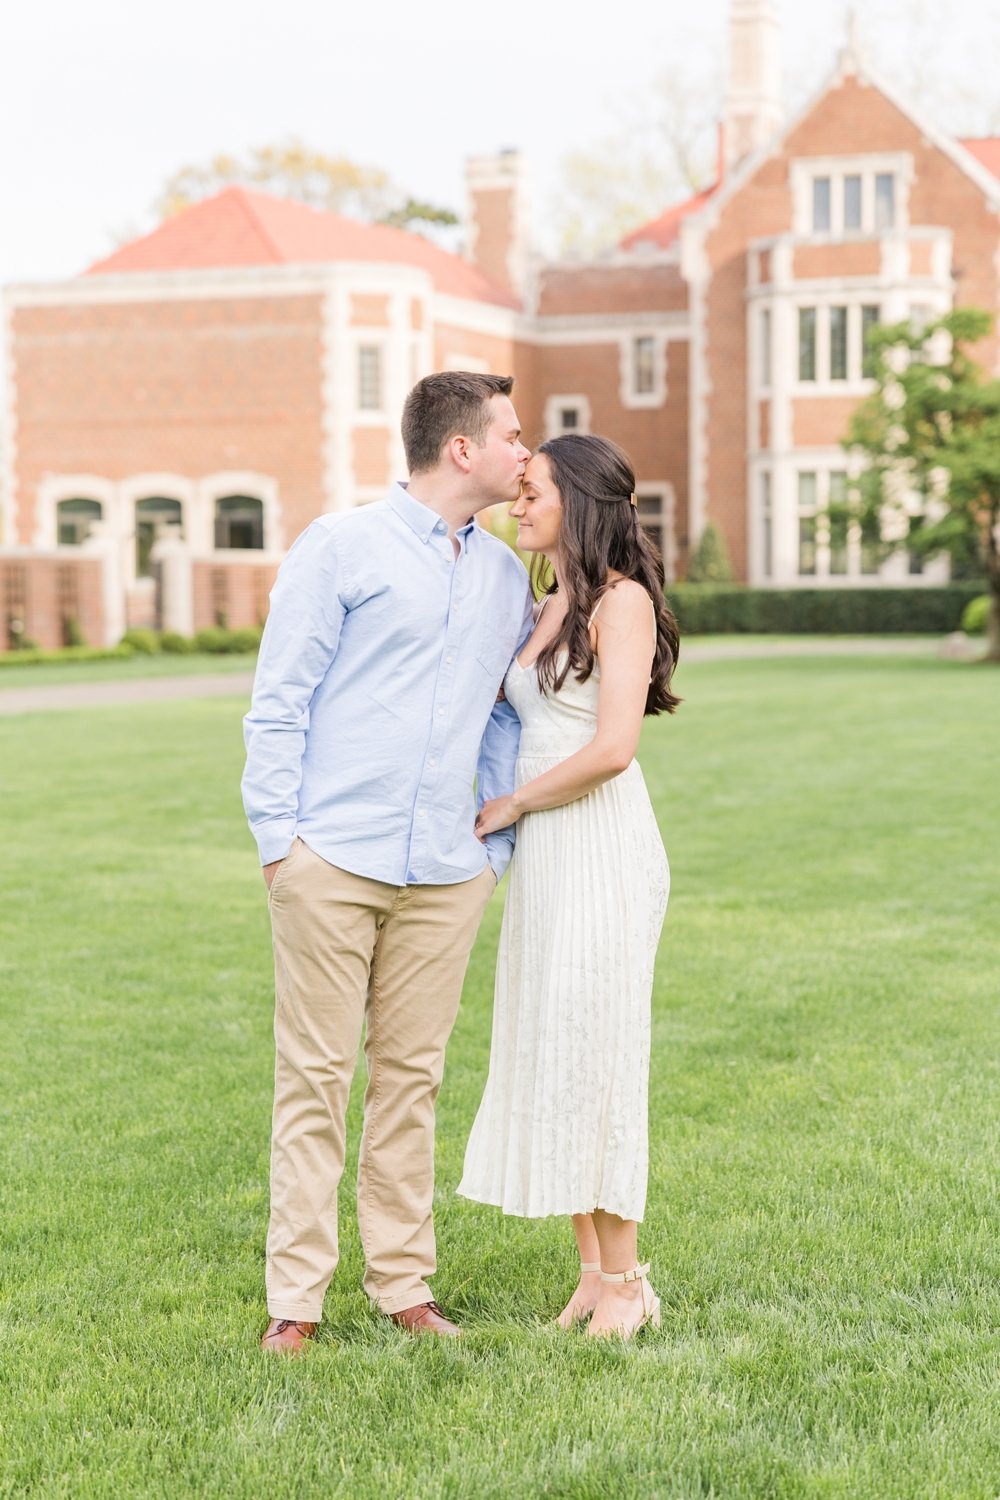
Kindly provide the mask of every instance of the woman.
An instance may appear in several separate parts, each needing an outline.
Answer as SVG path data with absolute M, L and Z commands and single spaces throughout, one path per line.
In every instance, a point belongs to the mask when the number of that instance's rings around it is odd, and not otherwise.
M 669 690 L 678 650 L 677 625 L 663 598 L 662 563 L 638 522 L 632 467 L 623 451 L 603 437 L 567 434 L 544 444 L 528 465 L 513 515 L 518 521 L 518 546 L 550 564 L 554 580 L 536 610 L 534 632 L 507 674 L 504 691 L 523 722 L 515 792 L 485 804 L 475 825 L 480 836 L 517 822 L 518 831 L 498 955 L 490 1075 L 468 1146 L 460 1194 L 522 1216 L 571 1215 L 581 1259 L 580 1282 L 558 1320 L 566 1328 L 590 1315 L 589 1335 L 629 1337 L 646 1323 L 659 1324 L 659 1302 L 637 1257 L 637 1223 L 644 1213 L 647 1170 L 647 1093 L 652 969 L 669 889 L 669 867 L 635 753 L 643 715 L 674 711 L 680 700 Z

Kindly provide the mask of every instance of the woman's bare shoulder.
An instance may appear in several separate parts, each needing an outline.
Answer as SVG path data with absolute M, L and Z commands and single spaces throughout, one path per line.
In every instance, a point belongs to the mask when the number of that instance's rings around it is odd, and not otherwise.
M 626 626 L 640 618 L 647 619 L 653 604 L 646 588 L 636 580 L 620 576 L 612 579 L 600 601 L 597 619 Z

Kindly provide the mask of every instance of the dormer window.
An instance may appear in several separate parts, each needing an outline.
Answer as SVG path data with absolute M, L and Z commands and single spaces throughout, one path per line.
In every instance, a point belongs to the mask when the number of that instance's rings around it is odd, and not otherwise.
M 802 159 L 792 163 L 792 180 L 796 206 L 796 233 L 809 236 L 839 236 L 857 234 L 877 234 L 906 225 L 908 183 L 912 165 L 909 157 L 901 154 L 892 156 Z
M 829 233 L 831 226 L 831 180 L 829 176 L 822 176 L 813 178 L 813 200 L 812 225 L 814 233 Z

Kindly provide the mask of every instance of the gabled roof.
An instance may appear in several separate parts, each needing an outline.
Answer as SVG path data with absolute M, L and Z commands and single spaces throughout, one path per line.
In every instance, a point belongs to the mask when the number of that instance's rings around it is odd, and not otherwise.
M 963 138 L 959 140 L 959 144 L 972 155 L 990 172 L 1000 179 L 1000 138 L 996 137 L 988 138 Z
M 716 183 L 680 203 L 672 206 L 659 216 L 631 232 L 620 241 L 621 248 L 625 250 L 637 248 L 643 244 L 661 249 L 669 248 L 677 241 L 684 218 L 702 208 L 717 190 L 720 184 Z
M 429 272 L 436 290 L 445 294 L 511 307 L 520 305 L 507 291 L 457 255 L 451 254 L 419 235 L 389 226 L 363 223 L 299 203 L 240 187 L 231 187 L 165 221 L 151 233 L 125 245 L 89 268 L 86 275 L 158 272 L 340 262 L 366 262 L 410 265 Z

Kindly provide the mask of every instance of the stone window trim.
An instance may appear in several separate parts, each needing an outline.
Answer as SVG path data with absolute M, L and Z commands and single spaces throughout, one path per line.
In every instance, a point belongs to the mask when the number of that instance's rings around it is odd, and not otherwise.
M 619 395 L 622 406 L 630 410 L 653 409 L 660 407 L 665 403 L 668 393 L 668 374 L 667 335 L 661 330 L 635 329 L 619 339 L 620 377 Z M 636 389 L 636 366 L 640 340 L 652 340 L 652 388 L 646 392 Z
M 862 153 L 850 155 L 793 159 L 789 171 L 793 202 L 793 231 L 796 236 L 818 243 L 855 238 L 869 238 L 907 230 L 909 226 L 909 194 L 914 175 L 914 159 L 910 152 Z M 891 176 L 894 181 L 894 211 L 892 225 L 878 226 L 876 216 L 876 177 Z M 848 227 L 845 222 L 845 180 L 849 178 L 860 178 L 860 227 Z M 825 180 L 829 182 L 829 227 L 821 229 L 814 228 L 814 184 Z M 851 204 L 847 200 L 848 218 Z
M 546 441 L 570 431 L 585 434 L 591 431 L 591 405 L 589 397 L 581 392 L 574 394 L 552 394 L 546 400 L 544 411 L 544 428 Z M 576 413 L 576 421 L 568 424 L 564 419 L 566 414 Z
M 651 523 L 659 529 L 659 541 L 666 583 L 677 580 L 676 498 L 674 484 L 667 480 L 646 480 L 637 475 L 636 484 L 637 505 L 640 523 Z
M 90 474 L 49 475 L 40 482 L 34 546 L 57 546 L 60 502 L 88 498 L 102 505 L 102 514 L 84 545 L 106 539 L 121 544 L 127 584 L 135 578 L 136 502 L 155 496 L 176 501 L 181 505 L 182 538 L 195 556 L 221 555 L 215 547 L 215 514 L 218 500 L 238 494 L 262 501 L 264 555 L 280 554 L 286 544 L 280 517 L 278 480 L 251 470 L 220 471 L 197 479 L 170 473 L 143 473 L 116 480 Z M 231 555 L 245 557 L 245 552 L 237 551 Z
M 101 519 L 91 529 L 91 536 L 100 536 L 108 529 L 117 501 L 117 487 L 115 483 L 101 476 L 82 473 L 44 477 L 39 484 L 35 534 L 32 543 L 37 547 L 53 547 L 58 545 L 59 525 L 59 507 L 63 502 L 84 499 L 93 501 L 101 505 Z
M 794 298 L 794 343 L 792 348 L 781 350 L 781 357 L 791 368 L 790 391 L 796 397 L 852 394 L 862 397 L 872 389 L 872 381 L 863 374 L 865 307 L 879 308 L 879 321 L 886 321 L 878 292 L 845 292 L 838 287 L 822 294 L 810 293 Z M 805 378 L 802 374 L 800 342 L 801 314 L 815 311 L 815 378 Z M 846 359 L 843 376 L 834 374 L 834 351 L 833 344 L 835 310 L 846 310 Z

